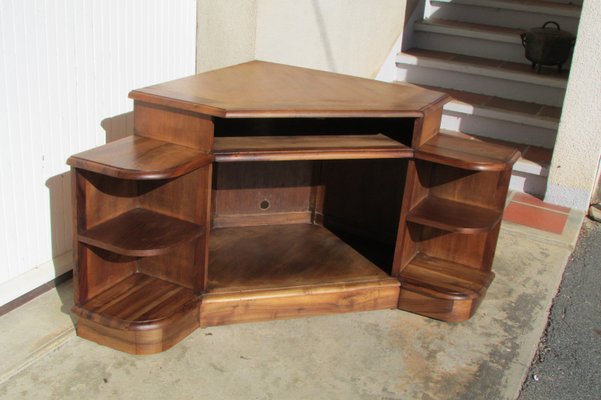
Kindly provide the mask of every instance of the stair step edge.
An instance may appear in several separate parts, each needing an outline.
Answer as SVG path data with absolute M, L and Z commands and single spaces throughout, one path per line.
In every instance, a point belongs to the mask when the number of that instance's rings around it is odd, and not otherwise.
M 517 112 L 479 105 L 474 105 L 457 100 L 453 100 L 444 106 L 444 110 L 465 114 L 479 116 L 494 119 L 508 121 L 524 125 L 534 126 L 552 130 L 557 130 L 559 126 L 559 121 L 553 118 Z
M 516 29 L 514 33 L 506 32 L 502 32 L 494 31 L 494 29 L 487 29 L 482 27 L 470 26 L 456 26 L 448 25 L 438 20 L 434 20 L 430 19 L 415 23 L 414 26 L 414 31 L 442 34 L 470 38 L 500 42 L 512 44 L 521 45 L 521 38 L 518 34 L 524 30 Z
M 581 7 L 577 5 L 546 2 L 537 2 L 531 1 L 527 3 L 523 2 L 518 2 L 498 0 L 431 0 L 432 3 L 438 3 L 466 5 L 472 5 L 482 7 L 496 8 L 506 10 L 518 11 L 541 14 L 554 15 L 566 17 L 579 18 L 581 13 Z
M 515 172 L 519 172 L 531 175 L 534 175 L 546 178 L 548 176 L 549 170 L 547 166 L 541 166 L 541 165 L 526 159 L 521 158 L 514 164 L 513 171 Z
M 562 89 L 567 88 L 567 81 L 564 79 L 560 79 L 543 75 L 531 74 L 519 71 L 509 70 L 502 70 L 498 68 L 486 66 L 465 62 L 441 59 L 432 57 L 418 56 L 401 52 L 397 55 L 396 60 L 397 66 L 405 65 L 418 66 L 463 73 L 499 79 L 509 80 Z

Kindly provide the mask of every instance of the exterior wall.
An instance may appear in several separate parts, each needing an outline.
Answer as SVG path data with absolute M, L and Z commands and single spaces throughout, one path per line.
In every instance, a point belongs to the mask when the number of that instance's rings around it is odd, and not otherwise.
M 92 1 L 66 0 L 3 0 L 0 7 L 0 116 L 0 267 L 0 305 L 5 303 L 71 269 L 71 220 L 70 177 L 65 163 L 68 156 L 130 133 L 132 103 L 127 97 L 129 90 L 195 73 L 195 59 L 196 0 L 114 0 Z
M 383 63 L 385 59 L 392 57 L 400 50 L 400 37 L 403 30 L 406 0 L 380 0 L 376 2 L 369 0 L 231 0 L 220 2 L 209 0 L 198 0 L 197 73 L 256 59 L 337 72 L 372 78 L 377 77 L 384 80 L 391 80 L 395 72 L 380 70 L 383 64 L 394 67 L 394 62 Z M 414 3 L 419 0 L 408 0 Z
M 258 0 L 256 43 L 256 59 L 300 66 L 371 78 L 376 77 L 384 61 L 402 32 L 404 21 L 406 1 L 390 0 L 380 0 L 376 2 L 367 0 Z
M 583 7 L 566 95 L 548 181 L 546 201 L 581 210 L 587 210 L 599 172 L 598 168 L 601 151 L 601 115 L 598 102 L 601 91 L 601 33 L 601 1 L 584 1 Z
M 197 37 L 197 72 L 199 73 L 241 63 L 255 59 L 256 26 L 257 14 L 257 0 L 229 0 L 225 1 L 203 0 L 198 0 L 198 13 L 197 18 L 198 22 Z

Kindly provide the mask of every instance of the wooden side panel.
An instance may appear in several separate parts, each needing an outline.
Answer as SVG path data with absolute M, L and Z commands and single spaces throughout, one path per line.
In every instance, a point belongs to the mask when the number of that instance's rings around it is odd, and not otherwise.
M 139 259 L 139 271 L 190 288 L 199 293 L 205 289 L 206 279 L 206 273 L 209 220 L 211 177 L 211 166 L 209 165 L 172 180 L 160 181 L 145 181 L 139 182 L 140 193 L 139 202 L 140 206 L 180 219 L 198 224 L 204 232 L 199 238 L 183 245 L 177 250 L 161 256 Z
M 75 186 L 77 210 L 78 208 L 77 221 L 78 233 L 104 222 L 134 208 L 137 203 L 137 186 L 135 181 L 110 177 L 90 172 L 77 169 Z
M 429 106 L 424 112 L 424 117 L 415 120 L 413 137 L 412 140 L 412 148 L 416 149 L 418 148 L 439 133 L 443 107 L 447 100 L 446 99 L 436 104 Z
M 165 254 L 151 257 L 143 257 L 138 260 L 138 271 L 147 275 L 171 282 L 196 291 L 195 283 L 199 277 L 197 277 L 199 266 L 195 262 L 201 243 L 200 238 L 181 245 L 173 249 L 173 251 Z
M 197 224 L 202 225 L 206 222 L 205 208 L 206 210 L 207 193 L 210 189 L 210 167 L 203 167 L 178 178 L 169 180 L 149 181 L 138 181 L 139 195 L 139 206 L 180 219 Z
M 187 111 L 136 101 L 134 103 L 134 132 L 138 135 L 168 142 L 197 149 L 206 152 L 210 152 L 213 144 L 213 122 L 209 117 Z
M 134 274 L 136 270 L 136 257 L 123 256 L 103 250 L 85 245 L 80 243 L 77 248 L 79 260 L 79 265 L 75 268 L 78 270 L 76 282 L 77 282 L 76 298 L 80 301 L 75 303 L 82 304 L 107 289 L 126 278 Z
M 503 177 L 507 171 L 499 172 L 494 171 L 488 172 L 478 172 L 466 170 L 428 162 L 416 161 L 418 168 L 419 181 L 424 188 L 428 189 L 431 196 L 457 201 L 462 203 L 490 209 L 499 210 L 503 209 L 507 190 Z
M 407 216 L 412 207 L 420 202 L 428 195 L 428 191 L 424 186 L 420 184 L 416 165 L 415 161 L 411 160 L 408 165 L 405 188 L 402 203 L 395 249 L 392 271 L 392 276 L 397 276 L 408 263 L 414 258 L 418 251 L 418 245 L 412 238 L 407 220 Z
M 484 248 L 484 256 L 481 268 L 482 270 L 487 272 L 492 270 L 493 261 L 498 241 L 499 231 L 500 233 L 501 224 L 499 223 L 496 228 L 492 229 L 489 233 Z M 499 173 L 499 179 L 497 180 L 496 197 L 495 201 L 499 210 L 504 210 L 509 184 L 511 177 L 511 170 L 506 170 Z
M 385 282 L 379 282 L 333 287 L 290 290 L 259 292 L 244 294 L 211 294 L 204 296 L 200 308 L 201 327 L 237 323 L 284 319 L 341 313 L 396 308 L 399 294 L 399 283 L 392 279 Z
M 489 238 L 489 232 L 469 234 L 455 233 L 410 223 L 409 231 L 413 241 L 417 243 L 420 252 L 422 252 L 430 256 L 473 267 L 478 269 L 482 269 L 485 260 L 488 256 L 485 246 Z
M 135 203 L 136 187 L 134 182 L 105 176 L 73 168 L 72 173 L 73 184 L 74 256 L 74 296 L 75 304 L 81 305 L 100 292 L 135 272 L 135 257 L 124 257 L 88 246 L 78 241 L 78 234 L 86 230 L 118 215 L 134 207 Z
M 302 162 L 258 162 L 215 164 L 214 172 L 212 201 L 213 207 L 213 227 L 256 225 L 271 223 L 298 223 L 300 219 L 305 222 L 310 222 L 311 212 L 312 178 L 312 163 L 308 161 Z
M 323 197 L 319 202 L 323 213 L 323 225 L 336 231 L 340 230 L 375 241 L 391 245 L 395 243 L 407 168 L 407 160 L 347 160 L 324 162 L 320 184 L 324 186 Z

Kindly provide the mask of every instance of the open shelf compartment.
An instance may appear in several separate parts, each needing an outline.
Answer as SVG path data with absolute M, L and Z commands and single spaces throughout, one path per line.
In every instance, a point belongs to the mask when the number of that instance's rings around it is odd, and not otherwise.
M 332 312 L 342 312 L 394 308 L 398 299 L 399 283 L 324 227 L 310 224 L 290 224 L 216 229 L 212 231 L 210 241 L 208 288 L 201 305 L 201 326 L 268 319 L 314 315 Z
M 460 202 L 431 196 L 424 199 L 416 206 L 412 209 L 407 217 L 407 221 L 435 228 L 453 232 L 470 233 L 474 233 L 491 230 L 500 222 L 502 215 L 501 211 L 484 208 Z
M 78 237 L 81 242 L 109 251 L 128 256 L 153 256 L 167 253 L 180 244 L 196 239 L 205 232 L 202 226 L 143 208 L 135 208 L 79 234 Z

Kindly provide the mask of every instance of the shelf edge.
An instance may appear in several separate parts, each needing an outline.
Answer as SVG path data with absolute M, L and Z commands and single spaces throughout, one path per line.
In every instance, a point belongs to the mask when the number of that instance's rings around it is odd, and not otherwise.
M 82 243 L 118 254 L 125 256 L 138 257 L 147 257 L 160 255 L 168 253 L 178 246 L 196 239 L 204 235 L 204 230 L 203 226 L 187 221 L 165 215 L 154 211 L 137 208 L 128 211 L 113 218 L 103 222 L 83 232 L 77 234 L 77 240 Z M 158 217 L 166 218 L 178 221 L 179 224 L 184 224 L 190 228 L 190 233 L 183 240 L 149 249 L 142 249 L 128 248 L 118 245 L 118 243 L 110 243 L 99 238 L 95 238 L 93 234 L 95 230 L 101 229 L 122 217 L 126 216 L 136 210 L 144 210 L 149 213 L 157 214 Z
M 521 153 L 516 149 L 511 149 L 514 151 L 508 151 L 507 157 L 502 160 L 494 159 L 478 161 L 472 161 L 460 158 L 461 153 L 465 154 L 467 159 L 470 154 L 461 150 L 459 147 L 450 147 L 437 143 L 441 140 L 451 140 L 464 141 L 468 143 L 473 141 L 470 139 L 465 139 L 442 133 L 440 133 L 414 151 L 414 158 L 418 160 L 427 161 L 446 165 L 462 169 L 484 172 L 485 171 L 497 171 L 495 172 L 510 170 L 520 157 Z M 430 147 L 437 148 L 441 150 L 446 150 L 460 154 L 457 155 L 450 155 L 440 154 L 435 151 L 428 151 Z M 505 147 L 505 146 L 480 143 L 483 145 Z
M 487 232 L 493 229 L 502 220 L 502 212 L 445 199 L 426 197 L 409 212 L 406 218 L 408 222 L 414 223 L 446 231 L 467 234 L 473 234 Z M 441 218 L 432 217 L 430 210 L 423 211 L 423 209 L 431 208 L 434 207 L 445 210 L 459 210 L 462 214 L 470 211 L 470 208 L 475 213 L 484 214 L 484 218 L 487 219 L 486 223 L 479 226 L 465 226 L 446 222 Z M 447 211 L 444 215 L 453 214 Z

